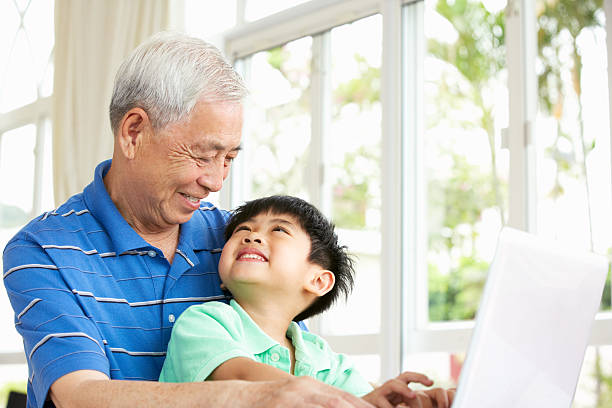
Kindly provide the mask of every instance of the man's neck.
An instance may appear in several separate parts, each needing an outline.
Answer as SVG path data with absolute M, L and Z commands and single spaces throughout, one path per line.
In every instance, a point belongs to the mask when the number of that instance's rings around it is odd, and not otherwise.
M 143 222 L 142 217 L 136 216 L 141 212 L 134 206 L 143 201 L 131 196 L 132 191 L 122 178 L 117 176 L 115 169 L 111 163 L 111 167 L 108 171 L 103 180 L 108 194 L 120 213 L 129 225 L 147 242 L 153 246 L 161 250 L 170 264 L 172 261 L 178 245 L 180 225 L 170 225 L 164 228 L 154 225 L 149 225 L 145 222 Z

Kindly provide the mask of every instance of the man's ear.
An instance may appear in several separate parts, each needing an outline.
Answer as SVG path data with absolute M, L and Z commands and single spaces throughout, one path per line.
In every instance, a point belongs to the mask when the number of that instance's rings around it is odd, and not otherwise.
M 143 142 L 148 132 L 152 131 L 152 127 L 147 112 L 140 108 L 131 108 L 124 116 L 121 122 L 116 136 L 119 147 L 124 156 L 129 160 L 133 159 L 138 148 Z
M 316 268 L 314 272 L 310 279 L 306 282 L 305 289 L 307 291 L 314 294 L 318 297 L 322 296 L 329 292 L 333 287 L 335 283 L 335 275 L 331 271 L 320 268 Z

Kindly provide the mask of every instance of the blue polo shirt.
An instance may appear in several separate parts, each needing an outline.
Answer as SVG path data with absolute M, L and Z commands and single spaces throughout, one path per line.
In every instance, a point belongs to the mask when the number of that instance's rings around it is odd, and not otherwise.
M 224 299 L 217 270 L 220 253 L 224 243 L 223 232 L 229 213 L 216 209 L 212 204 L 202 204 L 189 221 L 180 226 L 180 236 L 173 263 L 169 264 L 159 249 L 149 244 L 132 229 L 120 214 L 106 191 L 103 178 L 110 167 L 111 160 L 98 164 L 93 182 L 57 209 L 43 214 L 24 227 L 6 246 L 3 257 L 4 283 L 15 314 L 15 327 L 22 336 L 29 369 L 28 394 L 28 407 L 43 407 L 51 383 L 65 374 L 84 369 L 101 371 L 113 379 L 134 380 L 158 380 L 174 321 L 187 307 L 204 302 Z

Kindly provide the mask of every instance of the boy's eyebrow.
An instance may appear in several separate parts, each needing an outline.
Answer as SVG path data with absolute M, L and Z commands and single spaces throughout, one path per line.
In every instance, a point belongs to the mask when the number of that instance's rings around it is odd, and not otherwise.
M 291 226 L 295 226 L 293 225 L 295 224 L 290 221 L 282 218 L 275 218 L 271 220 L 270 219 L 269 223 L 280 223 L 287 224 Z

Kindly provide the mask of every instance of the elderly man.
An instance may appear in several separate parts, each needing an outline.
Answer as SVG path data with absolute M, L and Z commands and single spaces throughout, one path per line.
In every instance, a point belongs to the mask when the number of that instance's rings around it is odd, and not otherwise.
M 4 252 L 4 282 L 15 313 L 15 325 L 22 336 L 29 367 L 28 407 L 120 407 L 198 406 L 267 407 L 302 406 L 369 407 L 363 400 L 311 379 L 301 378 L 272 382 L 225 381 L 177 384 L 157 383 L 174 320 L 190 305 L 224 298 L 216 268 L 223 243 L 222 233 L 228 214 L 200 201 L 211 192 L 218 191 L 240 149 L 242 120 L 242 100 L 247 91 L 241 79 L 215 48 L 198 39 L 176 34 L 159 34 L 137 48 L 118 69 L 109 114 L 114 135 L 113 159 L 97 165 L 92 183 L 55 210 L 34 219 L 9 242 Z

